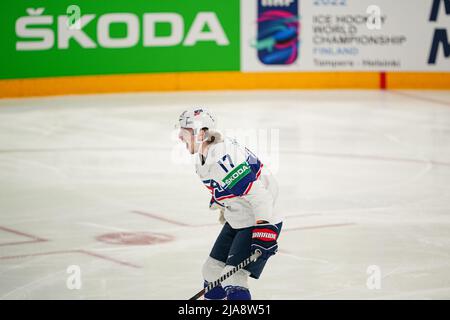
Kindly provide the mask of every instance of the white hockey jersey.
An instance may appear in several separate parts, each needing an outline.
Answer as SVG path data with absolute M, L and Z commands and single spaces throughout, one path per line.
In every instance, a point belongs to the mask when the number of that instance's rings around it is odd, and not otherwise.
M 265 220 L 272 224 L 276 224 L 282 221 L 281 217 L 273 211 L 278 192 L 278 184 L 270 172 L 264 168 L 260 160 L 248 149 L 239 145 L 235 139 L 226 138 L 222 141 L 210 145 L 203 165 L 200 153 L 196 159 L 196 172 L 212 195 L 210 206 L 211 210 L 218 207 L 224 208 L 224 218 L 235 229 L 254 226 L 256 221 Z

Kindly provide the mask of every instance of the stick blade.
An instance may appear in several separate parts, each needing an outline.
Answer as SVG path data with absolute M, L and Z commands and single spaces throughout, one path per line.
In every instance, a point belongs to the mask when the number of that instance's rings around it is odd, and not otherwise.
M 205 294 L 205 289 L 203 289 L 200 291 L 188 300 L 196 300 Z

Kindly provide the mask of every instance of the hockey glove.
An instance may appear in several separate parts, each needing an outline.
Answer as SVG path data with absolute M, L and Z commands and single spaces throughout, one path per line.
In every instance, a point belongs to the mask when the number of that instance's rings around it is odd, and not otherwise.
M 224 225 L 226 221 L 224 215 L 225 210 L 224 209 L 220 209 L 219 219 L 219 223 L 223 225 Z
M 263 224 L 259 224 L 254 227 L 252 233 L 252 237 L 251 252 L 253 253 L 257 250 L 261 251 L 262 254 L 261 257 L 267 259 L 273 255 L 277 252 L 278 248 L 277 240 L 279 232 L 278 228 L 274 225 L 267 223 Z

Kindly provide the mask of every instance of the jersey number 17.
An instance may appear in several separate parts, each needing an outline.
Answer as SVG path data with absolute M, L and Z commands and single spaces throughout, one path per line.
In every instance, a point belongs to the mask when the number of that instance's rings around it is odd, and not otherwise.
M 235 166 L 233 163 L 229 154 L 226 154 L 226 155 L 222 157 L 222 159 L 217 162 L 226 173 L 230 172 L 229 171 L 235 167 Z

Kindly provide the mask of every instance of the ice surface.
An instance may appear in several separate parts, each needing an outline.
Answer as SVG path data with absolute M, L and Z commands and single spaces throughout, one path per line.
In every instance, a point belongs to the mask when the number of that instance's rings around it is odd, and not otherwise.
M 206 106 L 216 114 L 222 128 L 232 132 L 247 129 L 273 133 L 267 163 L 272 166 L 280 185 L 277 210 L 287 217 L 279 240 L 280 252 L 270 260 L 260 280 L 249 281 L 254 299 L 450 299 L 450 92 L 446 91 L 243 91 L 229 92 L 94 95 L 0 100 L 0 299 L 186 299 L 202 287 L 201 267 L 221 227 L 217 222 L 217 213 L 208 209 L 209 197 L 190 164 L 184 162 L 173 138 L 173 127 L 181 111 L 192 106 Z M 82 289 L 69 290 L 66 285 L 69 265 L 80 266 Z M 381 289 L 368 289 L 366 282 L 371 275 L 366 271 L 373 264 L 381 269 Z M 141 244 L 140 232 L 155 233 L 169 241 L 155 244 Z M 98 237 L 110 233 L 122 233 L 125 244 L 101 242 Z

